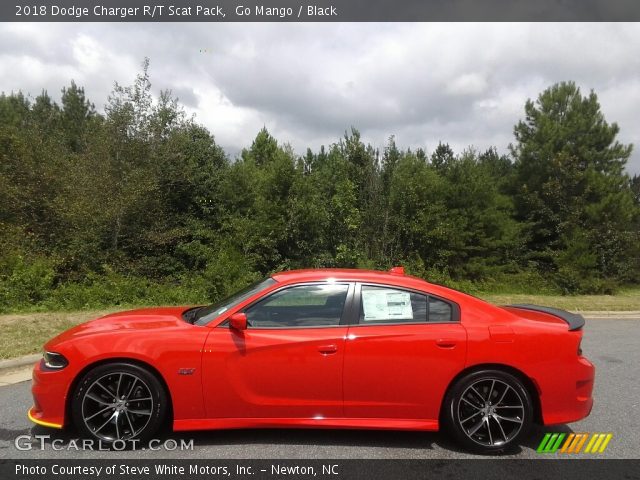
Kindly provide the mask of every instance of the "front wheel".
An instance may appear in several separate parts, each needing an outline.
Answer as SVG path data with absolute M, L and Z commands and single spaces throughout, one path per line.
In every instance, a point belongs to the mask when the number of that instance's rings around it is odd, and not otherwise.
M 129 363 L 119 362 L 97 366 L 82 377 L 75 390 L 72 402 L 72 413 L 75 425 L 84 435 L 98 440 L 105 444 L 110 445 L 117 441 L 124 441 L 138 439 L 143 442 L 149 440 L 162 424 L 167 410 L 167 396 L 162 385 L 155 375 L 139 365 Z
M 515 446 L 522 437 L 526 435 L 531 426 L 533 413 L 531 397 L 521 381 L 513 375 L 499 370 L 484 370 L 471 373 L 458 380 L 449 391 L 445 400 L 444 422 L 457 441 L 467 449 L 480 453 L 497 453 Z

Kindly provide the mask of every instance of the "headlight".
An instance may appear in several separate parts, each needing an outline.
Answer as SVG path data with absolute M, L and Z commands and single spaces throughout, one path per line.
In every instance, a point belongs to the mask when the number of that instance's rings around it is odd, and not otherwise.
M 66 358 L 62 355 L 58 353 L 54 352 L 44 351 L 43 358 L 45 367 L 52 369 L 61 369 L 67 366 L 68 362 Z

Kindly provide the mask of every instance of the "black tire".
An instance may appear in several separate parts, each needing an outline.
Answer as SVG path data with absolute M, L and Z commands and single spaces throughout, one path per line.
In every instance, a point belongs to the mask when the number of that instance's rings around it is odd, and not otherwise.
M 443 422 L 445 428 L 461 446 L 470 451 L 485 454 L 492 454 L 510 450 L 515 447 L 531 428 L 533 413 L 532 401 L 529 393 L 520 380 L 514 375 L 498 370 L 479 370 L 471 373 L 457 380 L 447 393 L 443 407 Z
M 147 443 L 163 424 L 167 413 L 167 394 L 162 384 L 156 376 L 145 368 L 133 363 L 123 362 L 115 362 L 97 366 L 84 374 L 78 383 L 73 394 L 71 409 L 73 421 L 81 436 L 100 441 L 102 445 L 112 445 L 117 441 L 127 441 L 135 439 L 142 444 Z

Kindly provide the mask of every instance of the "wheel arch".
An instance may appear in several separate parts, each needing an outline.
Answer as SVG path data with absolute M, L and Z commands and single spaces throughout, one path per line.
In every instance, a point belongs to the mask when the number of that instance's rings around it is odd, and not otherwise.
M 443 425 L 443 416 L 445 412 L 445 401 L 451 389 L 455 383 L 463 377 L 474 372 L 482 370 L 499 370 L 513 375 L 521 381 L 532 399 L 533 417 L 534 422 L 538 424 L 542 424 L 542 409 L 540 399 L 540 392 L 533 379 L 520 370 L 512 366 L 498 363 L 484 363 L 467 367 L 456 375 L 450 382 L 447 387 L 442 398 L 439 413 L 439 424 Z
M 100 366 L 112 363 L 131 363 L 146 369 L 151 373 L 157 377 L 164 389 L 167 396 L 168 402 L 167 415 L 166 420 L 167 424 L 171 425 L 173 421 L 173 401 L 171 392 L 165 379 L 158 369 L 149 363 L 139 359 L 128 357 L 111 357 L 113 358 L 102 359 L 89 363 L 78 372 L 69 387 L 65 402 L 65 424 L 73 424 L 73 419 L 71 412 L 74 393 L 81 378 L 92 369 Z

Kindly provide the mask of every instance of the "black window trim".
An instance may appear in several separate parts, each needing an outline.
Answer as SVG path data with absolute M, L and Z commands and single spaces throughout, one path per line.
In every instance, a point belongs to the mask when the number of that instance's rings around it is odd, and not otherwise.
M 355 315 L 351 316 L 351 322 L 350 326 L 355 327 L 389 326 L 412 325 L 430 325 L 457 324 L 461 323 L 460 307 L 456 302 L 428 292 L 419 290 L 413 288 L 388 284 L 368 282 L 356 282 L 353 300 Z M 384 322 L 360 323 L 360 315 L 362 307 L 361 294 L 361 290 L 362 286 L 367 286 L 394 289 L 422 295 L 427 297 L 427 322 L 404 322 L 400 321 L 394 322 Z M 444 302 L 451 307 L 451 321 L 428 321 L 429 307 L 429 298 L 431 297 Z
M 235 313 L 244 312 L 253 306 L 265 301 L 273 295 L 283 290 L 302 286 L 321 285 L 347 285 L 348 288 L 342 313 L 339 323 L 334 325 L 303 326 L 261 327 L 255 327 L 248 324 L 246 329 L 255 331 L 262 330 L 287 330 L 310 329 L 321 329 L 345 327 L 349 325 L 348 320 L 351 316 L 351 306 L 353 302 L 353 298 L 355 289 L 355 282 L 346 280 L 346 281 L 341 280 L 335 281 L 320 280 L 320 281 L 305 282 L 282 285 L 282 286 L 269 292 L 268 294 L 246 305 Z M 229 321 L 228 318 L 217 327 L 225 327 L 230 328 Z

